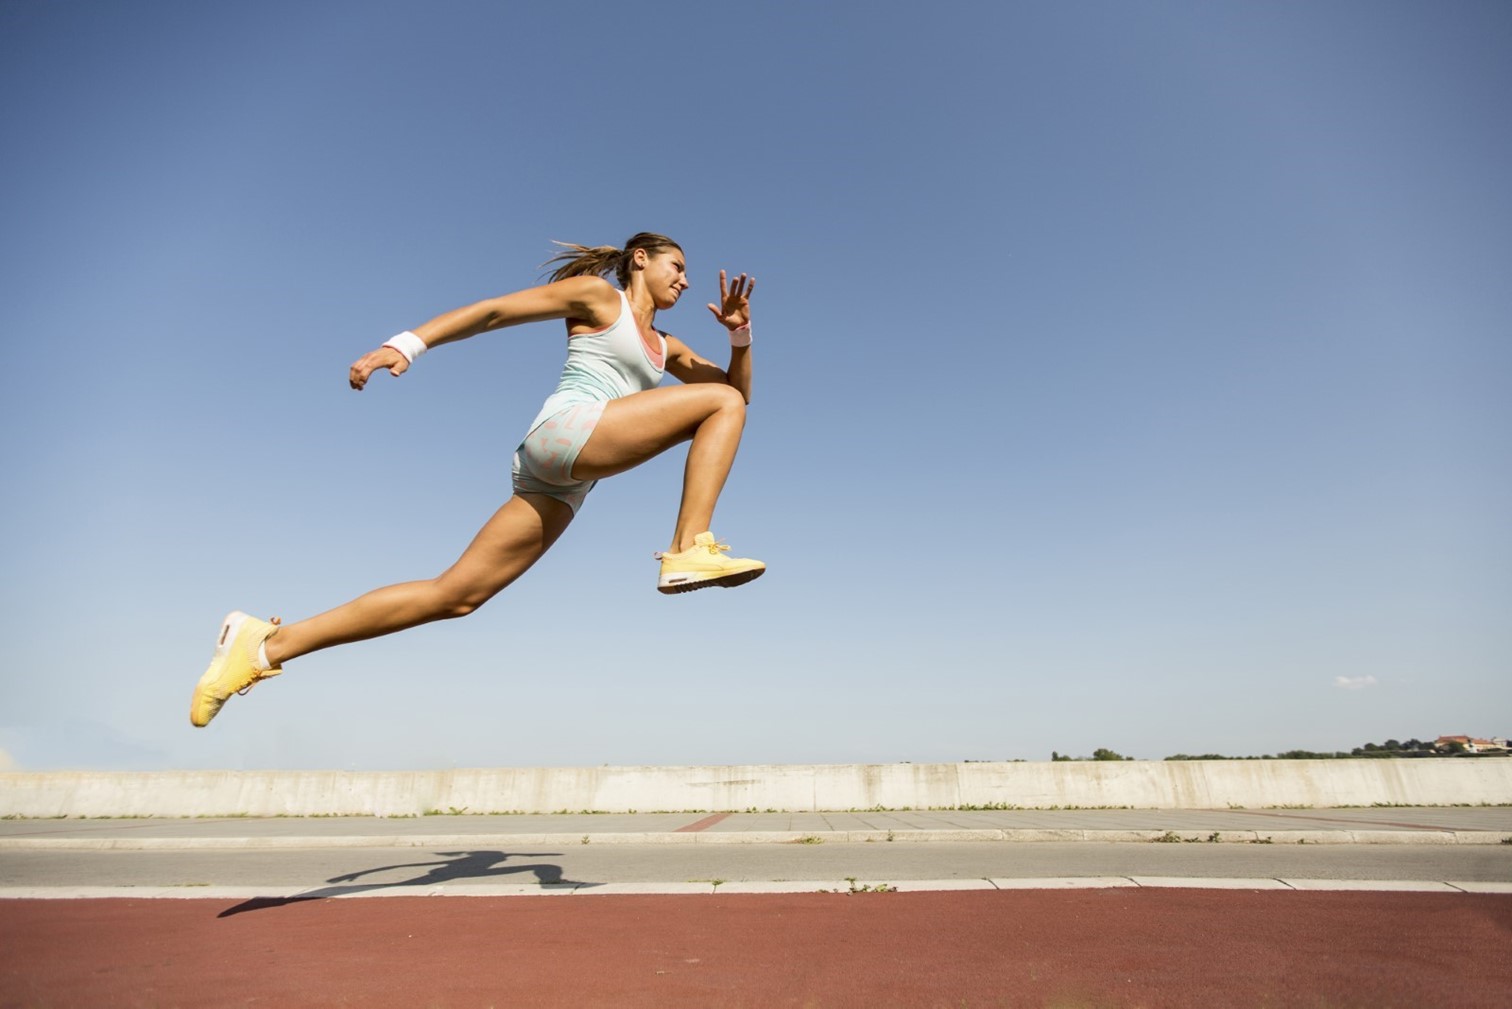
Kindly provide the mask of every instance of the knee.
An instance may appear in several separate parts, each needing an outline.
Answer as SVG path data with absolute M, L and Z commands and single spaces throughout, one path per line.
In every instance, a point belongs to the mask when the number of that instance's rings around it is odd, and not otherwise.
M 743 394 L 733 386 L 724 384 L 710 386 L 714 391 L 716 407 L 719 412 L 732 414 L 744 418 L 747 404 Z

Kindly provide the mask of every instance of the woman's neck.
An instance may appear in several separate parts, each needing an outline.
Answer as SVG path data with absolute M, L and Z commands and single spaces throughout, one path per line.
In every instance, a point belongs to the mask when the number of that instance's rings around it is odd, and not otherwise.
M 642 328 L 654 328 L 653 324 L 656 312 L 656 308 L 651 298 L 642 285 L 632 283 L 626 290 L 626 296 L 636 321 Z

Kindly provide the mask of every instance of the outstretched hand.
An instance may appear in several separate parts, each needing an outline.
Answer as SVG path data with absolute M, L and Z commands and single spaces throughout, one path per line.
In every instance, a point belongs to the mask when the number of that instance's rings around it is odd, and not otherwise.
M 732 285 L 728 283 L 726 271 L 720 270 L 720 304 L 709 303 L 707 307 L 721 324 L 732 331 L 750 323 L 750 297 L 754 287 L 754 279 L 743 273 L 738 276 Z
M 361 391 L 374 371 L 385 368 L 395 377 L 399 376 L 409 369 L 410 363 L 397 349 L 389 346 L 383 346 L 366 354 L 351 366 L 349 373 L 349 383 L 352 389 Z

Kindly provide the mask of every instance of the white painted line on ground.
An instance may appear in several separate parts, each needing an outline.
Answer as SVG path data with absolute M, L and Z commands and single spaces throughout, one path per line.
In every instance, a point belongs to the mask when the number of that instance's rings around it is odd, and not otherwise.
M 894 884 L 898 891 L 913 891 L 918 890 L 947 891 L 988 890 L 999 889 L 989 879 L 947 879 L 923 882 L 901 881 Z
M 628 882 L 624 883 L 609 883 L 580 887 L 576 892 L 581 894 L 597 896 L 661 894 L 674 895 L 705 895 L 714 893 L 716 888 L 709 882 Z
M 1311 891 L 1392 891 L 1415 892 L 1454 892 L 1456 888 L 1447 883 L 1439 882 L 1400 880 L 1329 880 L 1307 879 L 1287 879 L 1282 881 L 1296 890 Z
M 1000 890 L 1029 889 L 1087 889 L 1110 888 L 1131 888 L 1139 885 L 1126 877 L 1075 877 L 1053 878 L 1049 877 L 1011 878 L 1002 878 L 994 877 L 987 880 Z
M 1450 881 L 1448 885 L 1469 893 L 1512 894 L 1512 882 L 1468 882 Z
M 819 889 L 832 889 L 845 884 L 822 884 L 811 881 L 726 881 L 713 888 L 713 892 L 720 894 L 763 894 L 786 893 L 812 893 Z
M 1215 889 L 1280 890 L 1292 889 L 1286 882 L 1273 878 L 1202 878 L 1135 876 L 1130 878 L 1136 885 L 1146 888 L 1192 888 Z

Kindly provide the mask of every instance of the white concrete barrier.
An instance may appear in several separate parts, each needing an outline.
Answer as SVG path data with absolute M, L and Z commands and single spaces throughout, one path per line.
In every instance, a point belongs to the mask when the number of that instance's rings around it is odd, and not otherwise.
M 0 772 L 0 816 L 53 817 L 352 815 L 405 816 L 429 813 L 726 811 L 969 808 L 1221 808 L 1233 807 L 1512 804 L 1512 759 L 1406 759 L 1051 762 L 853 765 L 786 765 L 469 769 L 405 772 L 282 771 L 86 772 Z

